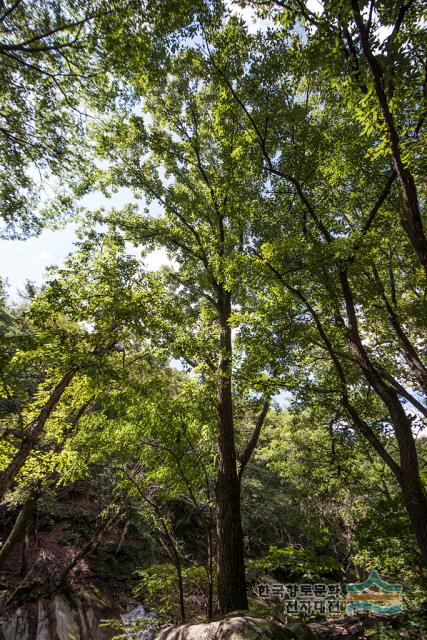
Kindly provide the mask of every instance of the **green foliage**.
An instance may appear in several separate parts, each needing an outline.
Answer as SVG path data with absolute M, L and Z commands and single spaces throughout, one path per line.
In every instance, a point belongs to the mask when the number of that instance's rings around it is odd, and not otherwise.
M 426 619 L 425 610 L 418 610 L 406 611 L 396 620 L 391 620 L 387 622 L 378 623 L 366 631 L 366 637 L 375 640 L 394 640 L 416 638 L 421 638 L 425 637 Z
M 340 568 L 340 564 L 335 558 L 325 555 L 318 555 L 313 550 L 291 547 L 279 548 L 274 546 L 270 546 L 269 550 L 262 558 L 251 560 L 247 563 L 248 571 L 248 578 L 252 580 L 264 573 L 280 570 L 290 577 L 300 579 L 315 580 L 329 575 Z
M 116 631 L 119 633 L 112 635 L 112 640 L 127 640 L 131 634 L 131 637 L 142 632 L 147 631 L 151 633 L 157 633 L 174 622 L 172 617 L 164 613 L 160 612 L 153 616 L 141 616 L 125 624 L 118 620 L 112 619 L 104 620 L 100 622 L 99 627 L 111 630 L 112 632 Z
M 379 500 L 365 516 L 360 518 L 355 534 L 357 549 L 354 559 L 355 563 L 364 567 L 368 570 L 376 569 L 381 573 L 397 580 L 405 580 L 410 584 L 419 580 L 422 574 L 416 542 L 403 506 L 401 496 L 397 494 L 387 500 Z
M 39 231 L 46 219 L 76 211 L 80 195 L 98 191 L 109 196 L 126 188 L 136 201 L 119 209 L 81 212 L 78 245 L 61 267 L 50 270 L 40 292 L 30 286 L 23 305 L 10 305 L 0 290 L 0 472 L 9 471 L 22 450 L 26 453 L 1 506 L 13 513 L 35 491 L 47 513 L 59 489 L 88 478 L 96 489 L 99 522 L 112 503 L 139 540 L 146 540 L 153 565 L 141 571 L 138 591 L 154 606 L 166 612 L 176 605 L 176 569 L 170 562 L 177 554 L 182 561 L 185 592 L 205 593 L 208 535 L 215 537 L 215 477 L 218 467 L 218 390 L 225 379 L 232 390 L 234 428 L 228 451 L 239 468 L 264 401 L 285 389 L 291 402 L 287 412 L 273 405 L 242 479 L 241 496 L 249 581 L 267 572 L 281 572 L 295 579 L 318 580 L 339 570 L 349 579 L 374 568 L 419 589 L 423 571 L 414 533 L 401 491 L 409 468 L 403 469 L 408 449 L 418 460 L 418 487 L 425 485 L 425 409 L 419 400 L 425 392 L 425 328 L 427 316 L 424 276 L 407 216 L 407 183 L 425 220 L 425 10 L 419 1 L 399 5 L 389 0 L 368 4 L 330 0 L 318 12 L 308 3 L 259 3 L 251 9 L 270 22 L 249 28 L 233 3 L 213 2 L 116 2 L 111 10 L 104 2 L 50 1 L 12 3 L 0 16 L 0 152 L 0 212 L 10 238 Z M 72 186 L 77 197 L 62 192 L 54 204 L 36 212 L 41 195 L 34 171 Z M 119 560 L 101 545 L 98 560 L 100 574 L 120 573 Z M 167 253 L 169 264 L 154 272 L 143 265 L 154 248 Z M 86 531 L 75 519 L 67 541 L 77 543 Z M 100 115 L 90 127 L 80 119 L 80 108 Z M 49 400 L 64 379 L 64 387 L 51 407 Z M 45 415 L 36 438 L 31 429 Z
M 64 186 L 64 181 L 73 182 L 83 166 L 83 146 L 88 111 L 97 104 L 106 103 L 104 91 L 108 84 L 106 74 L 100 72 L 102 68 L 100 50 L 95 42 L 93 28 L 96 14 L 108 11 L 106 2 L 78 0 L 26 1 L 3 3 L 0 10 L 0 52 L 1 60 L 0 83 L 0 216 L 3 222 L 1 235 L 11 238 L 23 237 L 40 232 L 41 228 L 52 218 L 57 220 L 76 210 L 76 203 L 65 191 L 54 205 L 47 206 L 47 179 L 54 180 Z M 38 207 L 40 199 L 44 200 L 44 207 Z
M 177 577 L 176 566 L 169 564 L 163 564 L 159 565 L 153 565 L 137 572 L 140 580 L 137 586 L 134 590 L 135 595 L 143 595 L 145 601 L 151 607 L 161 612 L 168 612 L 177 608 Z M 186 596 L 204 594 L 206 590 L 206 582 L 207 578 L 205 568 L 201 566 L 184 566 L 182 569 L 183 589 Z

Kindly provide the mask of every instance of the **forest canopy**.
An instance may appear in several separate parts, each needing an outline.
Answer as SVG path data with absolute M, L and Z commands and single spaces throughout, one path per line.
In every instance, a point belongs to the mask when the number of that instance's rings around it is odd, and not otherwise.
M 0 314 L 0 583 L 2 615 L 56 594 L 82 593 L 91 580 L 111 580 L 115 608 L 126 611 L 132 598 L 160 612 L 159 627 L 168 620 L 196 621 L 245 610 L 276 616 L 253 593 L 254 582 L 267 574 L 280 581 L 351 582 L 364 580 L 374 568 L 390 582 L 402 582 L 414 612 L 426 598 L 427 558 L 426 434 L 426 226 L 427 8 L 421 0 L 158 1 L 13 0 L 0 3 L 0 213 L 3 237 L 12 243 L 73 224 L 78 237 L 63 262 L 48 269 L 42 283 L 28 282 L 21 298 L 12 297 L 4 278 Z M 148 267 L 153 252 L 166 257 L 159 268 Z M 114 197 L 118 205 L 87 206 Z

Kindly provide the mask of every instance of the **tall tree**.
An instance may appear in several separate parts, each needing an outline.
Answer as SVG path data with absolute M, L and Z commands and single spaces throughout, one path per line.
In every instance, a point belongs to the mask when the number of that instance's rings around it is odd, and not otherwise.
M 132 116 L 126 123 L 122 119 L 111 123 L 109 128 L 100 133 L 100 154 L 112 164 L 110 171 L 99 179 L 104 184 L 131 188 L 160 207 L 161 215 L 143 215 L 135 210 L 113 212 L 107 218 L 109 225 L 115 224 L 134 244 L 165 247 L 178 266 L 168 271 L 169 305 L 161 314 L 164 318 L 163 341 L 169 341 L 171 352 L 211 379 L 215 387 L 215 404 L 217 416 L 218 458 L 216 486 L 218 556 L 218 594 L 221 612 L 247 608 L 240 503 L 240 485 L 242 474 L 254 448 L 268 407 L 268 391 L 252 436 L 239 457 L 236 446 L 236 417 L 233 408 L 233 381 L 238 380 L 239 359 L 235 357 L 232 332 L 233 314 L 238 305 L 242 290 L 250 284 L 243 281 L 239 261 L 247 250 L 249 222 L 262 189 L 257 170 L 248 159 L 243 167 L 241 160 L 245 148 L 250 149 L 251 142 L 242 137 L 246 127 L 240 111 L 233 106 L 233 101 L 218 94 L 217 87 L 206 78 L 196 56 L 184 52 L 171 59 L 167 73 L 151 74 L 148 88 L 144 83 L 144 116 Z M 240 382 L 241 391 L 265 391 L 261 370 L 255 370 L 248 382 Z M 238 56 L 231 64 L 235 75 L 242 71 Z M 230 22 L 228 38 L 232 40 L 235 24 Z
M 356 428 L 360 430 L 392 470 L 400 486 L 424 562 L 427 563 L 427 501 L 418 462 L 411 408 L 425 418 L 426 407 L 411 390 L 412 383 L 423 393 L 425 368 L 422 358 L 422 319 L 426 316 L 423 296 L 411 309 L 412 327 L 403 321 L 405 311 L 399 305 L 396 286 L 411 298 L 418 287 L 422 290 L 419 270 L 407 266 L 416 263 L 408 251 L 408 244 L 398 233 L 400 203 L 393 188 L 397 172 L 389 169 L 389 162 L 382 153 L 365 155 L 360 123 L 352 121 L 352 112 L 341 98 L 341 86 L 331 86 L 318 71 L 318 65 L 300 33 L 292 45 L 273 38 L 262 41 L 240 80 L 229 77 L 217 51 L 208 52 L 207 62 L 224 88 L 240 107 L 259 149 L 260 158 L 275 194 L 269 217 L 256 225 L 257 235 L 252 251 L 286 291 L 284 312 L 290 296 L 296 300 L 299 309 L 315 326 L 321 343 L 335 370 L 342 404 Z M 399 463 L 389 455 L 368 423 L 357 410 L 350 397 L 355 389 L 355 370 L 380 402 L 399 445 Z M 385 338 L 384 324 L 368 312 L 378 295 L 392 333 Z M 371 145 L 378 144 L 377 132 L 370 129 Z M 405 361 L 403 368 L 396 353 L 401 353 Z M 284 78 L 279 72 L 284 66 L 287 72 Z

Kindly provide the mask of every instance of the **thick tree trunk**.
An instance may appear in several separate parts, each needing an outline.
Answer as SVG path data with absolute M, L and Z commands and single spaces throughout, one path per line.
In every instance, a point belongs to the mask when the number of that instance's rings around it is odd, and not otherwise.
M 418 469 L 411 466 L 405 468 L 402 463 L 402 474 L 400 480 L 400 485 L 402 492 L 403 499 L 413 530 L 420 550 L 423 566 L 427 568 L 427 501 L 426 494 L 418 473 Z
M 222 291 L 219 296 L 220 350 L 218 372 L 217 404 L 218 418 L 218 449 L 219 453 L 216 489 L 217 512 L 218 594 L 219 606 L 222 614 L 235 610 L 248 608 L 244 561 L 243 535 L 240 508 L 240 483 L 237 471 L 237 460 L 235 444 L 231 379 L 231 361 L 232 351 L 231 330 L 229 323 L 231 308 L 230 296 L 228 292 Z
M 397 397 L 393 397 L 390 413 L 391 420 L 399 447 L 400 466 L 401 472 L 397 478 L 401 488 L 404 502 L 421 554 L 423 566 L 427 569 L 427 499 L 424 487 L 419 472 L 418 455 L 410 421 Z

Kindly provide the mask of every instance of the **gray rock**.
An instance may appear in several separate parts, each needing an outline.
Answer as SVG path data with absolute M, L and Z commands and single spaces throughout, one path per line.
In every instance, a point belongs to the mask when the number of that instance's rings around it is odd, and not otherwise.
M 19 609 L 9 615 L 0 622 L 0 640 L 110 640 L 118 634 L 117 627 L 109 627 L 99 626 L 101 621 L 107 620 L 118 621 L 119 614 L 110 607 L 108 602 L 100 604 L 93 598 L 86 598 L 82 600 L 76 597 L 71 600 L 62 595 L 57 595 L 51 600 L 45 599 L 31 605 L 24 605 Z M 145 637 L 141 640 L 151 640 L 145 631 Z M 137 613 L 141 613 L 140 609 Z
M 67 601 L 62 596 L 56 595 L 54 601 L 54 607 L 56 626 L 56 632 L 58 640 L 80 640 L 80 632 L 75 613 L 70 607 Z
M 157 636 L 155 640 L 264 640 L 295 640 L 295 636 L 292 631 L 278 623 L 248 616 L 239 615 L 228 617 L 222 620 L 210 623 L 194 625 L 190 624 L 169 627 L 161 631 Z
M 3 622 L 0 626 L 1 637 L 5 640 L 30 640 L 30 624 L 28 611 L 23 607 L 18 609 L 15 613 Z
M 47 609 L 42 600 L 38 601 L 37 616 L 36 640 L 51 640 L 50 624 L 50 620 L 49 613 Z

